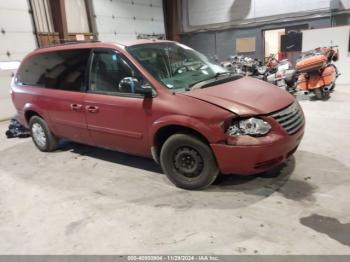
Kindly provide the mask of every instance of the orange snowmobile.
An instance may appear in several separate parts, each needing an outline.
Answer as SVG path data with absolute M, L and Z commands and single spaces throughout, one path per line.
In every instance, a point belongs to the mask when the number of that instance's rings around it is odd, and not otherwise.
M 297 85 L 297 90 L 304 95 L 308 95 L 316 97 L 318 99 L 328 99 L 330 94 L 334 89 L 336 80 L 339 75 L 338 71 L 336 67 L 333 63 L 339 59 L 339 52 L 335 45 L 330 47 L 318 48 L 314 50 L 304 53 L 301 58 L 297 61 L 296 65 L 296 69 L 300 74 L 298 78 Z

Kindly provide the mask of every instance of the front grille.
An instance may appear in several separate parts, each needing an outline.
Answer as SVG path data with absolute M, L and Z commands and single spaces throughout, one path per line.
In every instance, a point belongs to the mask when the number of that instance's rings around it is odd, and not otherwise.
M 272 114 L 271 115 L 286 131 L 287 133 L 291 135 L 295 133 L 300 130 L 304 123 L 304 117 L 301 109 L 298 103 L 299 102 L 295 102 L 283 110 L 282 110 Z

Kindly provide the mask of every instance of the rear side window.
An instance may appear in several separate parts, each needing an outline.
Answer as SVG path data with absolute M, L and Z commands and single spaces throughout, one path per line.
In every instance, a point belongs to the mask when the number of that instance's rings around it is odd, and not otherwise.
M 25 85 L 38 86 L 55 89 L 71 91 L 81 91 L 85 85 L 85 77 L 87 65 L 90 53 L 90 49 L 80 49 L 78 50 L 68 50 L 52 52 L 42 53 L 29 58 L 21 65 L 18 71 L 16 80 L 18 84 Z

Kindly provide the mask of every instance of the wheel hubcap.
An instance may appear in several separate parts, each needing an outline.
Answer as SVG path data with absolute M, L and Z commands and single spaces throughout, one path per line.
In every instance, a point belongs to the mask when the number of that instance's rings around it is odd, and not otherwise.
M 198 152 L 195 149 L 187 147 L 180 147 L 174 154 L 173 160 L 174 162 L 174 166 L 175 168 L 178 172 L 186 177 L 192 178 L 200 175 L 200 174 L 203 169 L 204 163 L 202 158 Z
M 44 130 L 40 124 L 36 123 L 34 123 L 32 127 L 32 135 L 36 143 L 41 147 L 45 147 L 46 145 L 46 136 Z

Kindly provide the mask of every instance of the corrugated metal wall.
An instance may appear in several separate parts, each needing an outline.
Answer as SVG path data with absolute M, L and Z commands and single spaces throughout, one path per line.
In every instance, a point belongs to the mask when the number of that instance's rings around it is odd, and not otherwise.
M 182 6 L 182 26 L 183 32 L 190 32 L 209 29 L 221 29 L 234 26 L 239 27 L 257 25 L 261 25 L 277 21 L 282 22 L 293 21 L 301 19 L 322 17 L 328 14 L 332 9 L 343 10 L 350 8 L 350 0 L 295 0 L 291 1 L 285 0 L 218 0 L 214 1 L 208 0 L 181 0 Z
M 301 24 L 307 24 L 311 28 L 318 28 L 329 27 L 331 26 L 331 22 L 330 18 L 321 18 L 312 20 L 289 23 L 283 23 L 260 26 L 251 28 L 235 29 L 230 29 L 219 31 L 202 32 L 182 35 L 181 42 L 209 56 L 217 55 L 220 60 L 228 59 L 229 56 L 236 54 L 236 39 L 244 37 L 256 37 L 256 52 L 250 53 L 244 53 L 244 55 L 256 58 L 263 59 L 264 55 L 263 38 L 263 30 L 287 26 L 291 26 Z
M 136 39 L 138 34 L 146 34 L 150 35 L 155 34 L 165 34 L 162 0 L 93 0 L 92 2 L 96 23 L 96 27 L 98 34 L 98 39 L 102 41 L 108 41 L 129 40 Z

